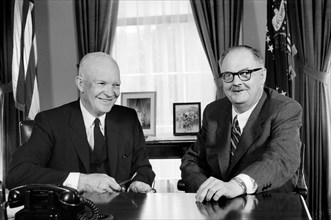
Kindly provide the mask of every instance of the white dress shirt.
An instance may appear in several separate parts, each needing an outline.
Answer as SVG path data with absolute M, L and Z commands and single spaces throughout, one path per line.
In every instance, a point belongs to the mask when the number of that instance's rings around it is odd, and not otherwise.
M 83 117 L 88 142 L 92 150 L 94 149 L 94 123 L 95 117 L 88 112 L 80 100 L 80 106 Z M 62 185 L 67 186 L 76 189 L 78 188 L 78 185 L 80 173 L 78 172 L 70 172 L 68 176 Z M 105 135 L 105 118 L 106 114 L 103 115 L 99 117 L 100 121 L 100 129 L 103 135 Z
M 252 112 L 255 108 L 257 104 L 257 102 L 255 105 L 245 112 L 240 114 L 236 112 L 235 108 L 232 105 L 232 122 L 234 118 L 237 114 L 237 117 L 239 125 L 241 132 L 242 133 Z M 254 179 L 249 176 L 245 174 L 240 174 L 236 176 L 236 177 L 240 179 L 245 183 L 247 191 L 245 192 L 248 194 L 254 194 L 258 187 Z

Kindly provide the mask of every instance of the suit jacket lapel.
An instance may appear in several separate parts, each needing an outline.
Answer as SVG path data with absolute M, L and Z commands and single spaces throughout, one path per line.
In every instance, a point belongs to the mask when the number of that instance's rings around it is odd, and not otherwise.
M 114 177 L 115 177 L 118 160 L 119 151 L 118 142 L 120 134 L 118 133 L 118 129 L 115 129 L 119 126 L 117 125 L 116 124 L 116 118 L 117 117 L 112 114 L 112 109 L 106 116 L 106 129 L 107 147 L 109 167 L 110 175 Z M 113 108 L 115 107 L 114 105 Z
M 73 105 L 75 105 L 71 112 L 69 120 L 69 126 L 71 127 L 70 136 L 75 147 L 77 153 L 85 168 L 87 173 L 89 173 L 89 163 L 90 165 L 89 151 L 90 147 L 88 142 L 87 139 L 84 122 L 82 114 L 79 105 L 79 101 L 78 101 Z
M 216 140 L 218 151 L 218 162 L 220 167 L 221 175 L 223 178 L 225 176 L 229 167 L 230 159 L 230 150 L 231 128 L 231 103 L 226 103 L 219 109 L 224 109 L 224 111 L 220 113 L 220 116 L 218 122 L 218 127 L 216 132 L 217 142 Z
M 247 150 L 253 143 L 261 134 L 263 130 L 263 125 L 265 121 L 266 117 L 266 115 L 261 112 L 263 106 L 266 100 L 266 93 L 263 93 L 263 94 L 259 102 L 256 107 L 251 114 L 244 129 L 243 134 L 242 132 L 241 138 L 234 156 L 232 159 L 228 173 L 229 174 L 233 168 Z

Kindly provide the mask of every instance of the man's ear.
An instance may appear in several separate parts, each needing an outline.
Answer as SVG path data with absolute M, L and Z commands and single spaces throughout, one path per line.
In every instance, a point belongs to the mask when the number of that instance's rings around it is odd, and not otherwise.
M 263 68 L 262 72 L 261 70 L 261 74 L 263 85 L 265 83 L 267 75 L 267 69 L 266 68 Z
M 83 82 L 84 84 L 82 77 L 81 76 L 77 76 L 75 80 L 77 88 L 78 88 L 80 92 L 83 92 Z

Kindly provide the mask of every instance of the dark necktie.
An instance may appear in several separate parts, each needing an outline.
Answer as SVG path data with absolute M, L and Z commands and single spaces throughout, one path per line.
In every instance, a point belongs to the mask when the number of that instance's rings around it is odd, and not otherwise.
M 232 127 L 231 138 L 231 158 L 233 157 L 236 150 L 239 142 L 240 140 L 241 133 L 239 125 L 237 118 L 237 115 L 236 115 L 233 121 Z
M 93 152 L 96 157 L 97 158 L 101 158 L 103 145 L 105 144 L 105 139 L 100 129 L 100 122 L 99 118 L 96 118 L 94 122 L 94 147 Z

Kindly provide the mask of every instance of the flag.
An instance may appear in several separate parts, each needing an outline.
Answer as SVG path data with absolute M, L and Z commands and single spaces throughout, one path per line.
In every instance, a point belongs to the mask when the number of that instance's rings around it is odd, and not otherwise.
M 265 53 L 265 66 L 267 69 L 267 73 L 266 86 L 273 88 L 282 94 L 290 97 L 293 95 L 291 91 L 292 80 L 295 76 L 293 65 L 293 57 L 295 54 L 295 47 L 291 43 L 291 39 L 289 30 L 289 26 L 287 12 L 287 0 L 268 0 L 267 5 L 267 28 L 266 32 Z
M 12 77 L 13 95 L 15 102 L 16 108 L 24 112 L 25 117 L 29 119 L 33 119 L 40 109 L 37 76 L 37 56 L 36 39 L 34 23 L 34 4 L 33 0 L 15 0 L 14 6 L 13 27 L 13 45 L 12 68 Z

